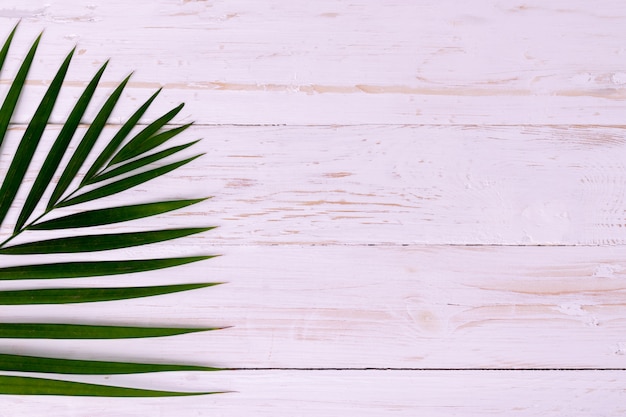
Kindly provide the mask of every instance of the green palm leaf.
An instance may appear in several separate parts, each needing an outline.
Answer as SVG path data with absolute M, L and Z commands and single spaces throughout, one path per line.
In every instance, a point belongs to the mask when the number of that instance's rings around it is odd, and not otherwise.
M 173 267 L 199 261 L 213 258 L 214 256 L 203 256 L 153 259 L 96 261 L 68 262 L 45 264 L 26 265 L 0 268 L 0 280 L 53 279 L 104 276 L 144 272 Z
M 81 185 L 85 184 L 99 171 L 118 148 L 131 131 L 137 124 L 142 116 L 157 96 L 162 91 L 159 89 L 134 113 L 110 141 L 102 152 L 98 156 L 93 164 L 86 173 Z
M 193 124 L 191 123 L 165 131 L 155 135 L 151 136 L 140 142 L 135 143 L 132 147 L 127 147 L 121 150 L 112 161 L 112 164 L 117 164 L 143 154 L 157 147 L 186 130 Z M 129 143 L 130 146 L 133 143 Z
M 7 38 L 3 46 L 0 50 L 0 72 L 2 69 L 5 61 L 11 44 L 14 36 L 17 30 L 17 25 L 16 25 L 11 32 Z
M 130 74 L 114 91 L 105 103 L 88 129 L 65 169 L 51 196 L 48 206 L 48 210 L 52 209 L 61 196 L 67 189 L 90 152 L 98 138 L 104 129 L 106 123 L 130 78 Z
M 37 177 L 25 202 L 16 224 L 14 231 L 15 233 L 22 228 L 40 200 L 58 167 L 61 160 L 90 102 L 96 89 L 98 83 L 107 66 L 108 62 L 106 62 L 95 75 L 83 93 L 72 111 L 54 143 Z
M 51 230 L 71 228 L 79 228 L 97 226 L 128 221 L 160 214 L 185 207 L 206 200 L 206 198 L 201 199 L 181 200 L 117 207 L 87 211 L 35 224 L 30 227 L 31 230 Z
M 101 187 L 69 199 L 64 200 L 57 204 L 56 207 L 65 207 L 86 202 L 116 194 L 134 187 L 161 176 L 174 170 L 196 159 L 202 155 L 198 155 L 193 157 L 144 172 L 132 176 Z
M 218 368 L 201 366 L 168 364 L 152 364 L 121 362 L 99 361 L 67 359 L 18 355 L 0 354 L 0 370 L 2 371 L 68 374 L 99 375 L 110 375 L 144 373 L 159 372 L 186 371 L 212 371 L 219 370 Z
M 155 202 L 94 209 L 54 218 L 57 209 L 87 202 L 109 206 L 106 198 L 162 176 L 196 159 L 198 155 L 152 168 L 145 168 L 198 143 L 190 142 L 153 153 L 156 148 L 186 131 L 192 124 L 165 128 L 183 108 L 183 103 L 142 128 L 140 120 L 161 90 L 157 91 L 129 117 L 106 144 L 88 169 L 85 164 L 101 136 L 131 76 L 123 80 L 111 93 L 69 156 L 68 150 L 107 66 L 107 62 L 97 71 L 73 107 L 47 154 L 41 156 L 43 161 L 22 205 L 16 204 L 19 189 L 28 185 L 26 178 L 62 88 L 64 79 L 74 54 L 73 49 L 62 63 L 24 132 L 0 187 L 0 228 L 10 210 L 16 210 L 17 220 L 10 234 L 0 245 L 0 260 L 2 255 L 31 255 L 63 253 L 74 258 L 65 262 L 49 263 L 26 263 L 22 265 L 0 267 L 0 280 L 37 280 L 107 276 L 153 271 L 209 259 L 216 255 L 139 259 L 115 256 L 110 259 L 95 261 L 87 259 L 82 254 L 98 251 L 110 251 L 182 238 L 207 231 L 214 227 L 197 227 L 149 230 L 141 232 L 75 235 L 66 231 L 62 236 L 43 239 L 37 234 L 34 241 L 30 232 L 52 233 L 74 229 L 86 229 L 151 217 L 199 203 L 207 198 Z M 84 317 L 85 323 L 0 323 L 0 338 L 23 339 L 120 339 L 153 338 L 222 329 L 217 327 L 201 327 L 106 325 L 89 323 L 99 319 Z M 209 287 L 220 283 L 176 284 L 169 285 L 68 288 L 48 288 L 17 290 L 0 290 L 0 305 L 44 305 L 75 304 L 129 300 Z M 134 363 L 0 354 L 0 371 L 38 372 L 57 374 L 110 374 L 176 371 L 211 371 L 217 368 L 171 364 Z M 0 375 L 0 394 L 45 395 L 72 395 L 142 397 L 209 394 L 205 392 L 158 391 L 19 376 Z M 0 107 L 0 146 L 4 140 L 16 106 L 21 97 L 41 38 L 41 34 L 30 47 Z M 0 50 L 0 71 L 4 64 L 17 29 L 16 25 Z M 11 243 L 23 234 L 27 243 Z M 55 185 L 52 178 L 60 171 L 60 179 Z M 47 203 L 42 200 L 52 188 Z M 124 143 L 134 130 L 139 131 Z M 90 185 L 113 180 L 95 187 Z
M 81 396 L 104 397 L 164 397 L 181 396 L 202 395 L 222 393 L 223 392 L 179 392 L 147 390 L 132 388 L 110 386 L 39 378 L 15 376 L 0 376 L 0 394 L 27 395 L 50 395 Z
M 212 229 L 213 228 L 195 228 L 171 229 L 154 231 L 110 234 L 81 236 L 44 240 L 6 247 L 0 249 L 0 254 L 23 255 L 61 253 L 72 253 L 101 251 L 119 249 L 166 241 L 199 233 Z
M 153 296 L 197 289 L 218 285 L 220 283 L 207 283 L 203 284 L 189 284 L 158 286 L 140 287 L 104 288 L 71 288 L 49 289 L 4 291 L 0 291 L 0 305 L 17 305 L 82 303 L 108 301 L 120 300 Z
M 175 117 L 185 105 L 181 104 L 166 114 L 149 125 L 132 139 L 114 156 L 108 165 L 109 166 L 119 163 L 138 155 L 137 149 L 141 147 L 143 143 L 156 133 L 161 128 Z
M 0 225 L 1 225 L 15 197 L 41 138 L 57 98 L 74 51 L 72 50 L 65 60 L 43 98 L 24 134 L 2 185 L 0 189 Z M 0 111 L 0 115 L 3 114 L 4 106 Z M 32 61 L 32 57 L 29 58 L 28 65 Z M 5 133 L 0 130 L 0 137 Z M 39 38 L 33 47 L 36 48 Z M 14 104 L 10 110 L 12 114 Z M 34 49 L 30 49 L 34 54 Z M 17 101 L 17 95 L 14 100 Z
M 12 84 L 0 110 L 0 146 L 2 143 L 5 135 L 25 82 L 36 51 L 41 38 L 40 34 L 36 39 L 24 60 Z M 6 43 L 3 49 L 4 54 L 2 58 L 3 63 L 6 55 L 5 47 L 7 51 L 15 30 L 14 29 Z
M 96 176 L 85 182 L 86 185 L 93 184 L 102 181 L 114 178 L 143 167 L 147 165 L 158 161 L 185 149 L 197 143 L 199 141 L 194 141 L 189 143 L 172 147 L 136 160 L 130 162 L 113 169 L 104 172 Z
M 222 329 L 220 328 L 184 328 L 162 327 L 143 327 L 69 324 L 23 323 L 0 323 L 0 338 L 41 339 L 115 339 L 161 337 Z

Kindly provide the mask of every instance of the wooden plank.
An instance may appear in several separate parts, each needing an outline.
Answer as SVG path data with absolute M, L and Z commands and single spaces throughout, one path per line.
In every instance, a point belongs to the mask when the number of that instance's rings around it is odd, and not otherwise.
M 537 0 L 508 6 L 492 0 L 478 4 L 447 1 L 410 2 L 389 0 L 382 4 L 363 1 L 344 3 L 329 0 L 317 2 L 197 2 L 95 0 L 79 7 L 71 0 L 61 0 L 49 5 L 38 1 L 5 0 L 0 11 L 4 36 L 19 18 L 23 19 L 4 79 L 12 74 L 27 46 L 39 31 L 46 29 L 44 41 L 32 77 L 32 90 L 39 94 L 65 53 L 78 42 L 77 61 L 68 78 L 69 90 L 54 119 L 62 118 L 79 87 L 109 57 L 114 58 L 105 79 L 110 87 L 130 71 L 138 70 L 122 112 L 162 84 L 167 88 L 163 108 L 185 101 L 189 104 L 183 116 L 205 124 L 357 124 L 368 123 L 417 124 L 623 124 L 626 75 L 623 69 L 624 37 L 622 18 L 626 12 L 624 3 L 608 0 L 594 2 L 558 0 L 547 5 Z M 27 110 L 36 103 L 31 101 L 23 103 L 19 121 L 27 120 Z
M 626 411 L 622 372 L 522 372 L 474 371 L 456 372 L 328 371 L 322 372 L 300 371 L 238 371 L 207 375 L 173 374 L 162 377 L 170 383 L 154 383 L 154 376 L 134 378 L 145 385 L 195 389 L 199 386 L 233 389 L 237 392 L 215 396 L 192 397 L 167 399 L 116 399 L 6 396 L 2 398 L 3 410 L 10 415 L 39 416 L 43 408 L 49 417 L 83 417 L 167 415 L 188 416 L 321 416 L 413 416 L 417 415 L 474 417 L 490 415 L 537 416 L 580 416 L 599 415 L 609 417 L 622 416 Z M 105 382 L 125 383 L 133 378 L 112 377 Z
M 178 143 L 204 138 L 195 148 L 206 155 L 167 177 L 109 199 L 110 205 L 146 202 L 159 198 L 190 198 L 213 195 L 213 199 L 181 211 L 175 216 L 165 216 L 171 224 L 205 224 L 222 226 L 199 241 L 204 245 L 259 244 L 408 244 L 598 245 L 626 243 L 625 223 L 624 168 L 626 157 L 626 134 L 623 128 L 584 127 L 376 126 L 342 127 L 194 127 L 183 134 Z M 16 145 L 17 137 L 10 136 L 1 159 L 5 160 Z M 38 159 L 25 184 L 34 180 Z M 50 131 L 48 147 L 58 127 Z M 129 231 L 133 224 L 115 227 Z M 73 207 L 60 213 L 68 213 L 79 208 Z
M 624 317 L 624 297 L 626 293 L 626 250 L 620 247 L 457 247 L 431 245 L 422 247 L 278 246 L 233 246 L 220 249 L 223 257 L 196 264 L 144 274 L 84 280 L 62 280 L 52 283 L 28 283 L 28 287 L 84 285 L 147 285 L 173 283 L 217 281 L 228 284 L 195 291 L 152 298 L 106 303 L 60 306 L 3 306 L 3 321 L 59 321 L 149 325 L 234 326 L 226 330 L 154 340 L 90 341 L 66 341 L 0 340 L 0 351 L 11 353 L 59 355 L 77 357 L 134 360 L 149 358 L 159 361 L 182 360 L 222 367 L 283 368 L 589 368 L 626 368 L 626 321 Z M 144 254 L 174 254 L 190 248 L 179 244 L 146 249 Z M 2 289 L 26 287 L 24 283 L 2 283 Z

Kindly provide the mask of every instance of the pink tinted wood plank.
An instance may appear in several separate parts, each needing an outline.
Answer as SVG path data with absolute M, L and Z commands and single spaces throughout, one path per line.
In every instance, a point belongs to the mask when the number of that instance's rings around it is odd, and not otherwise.
M 349 126 L 342 127 L 194 127 L 182 134 L 177 144 L 204 138 L 194 149 L 206 155 L 166 177 L 108 199 L 110 206 L 146 202 L 161 198 L 192 198 L 213 195 L 213 199 L 166 217 L 168 224 L 219 225 L 219 229 L 201 239 L 202 244 L 465 244 L 543 245 L 578 244 L 589 245 L 626 243 L 624 212 L 626 133 L 623 128 L 584 127 L 380 126 Z M 15 129 L 5 145 L 0 161 L 5 160 L 16 145 L 20 129 Z M 34 180 L 38 159 L 25 182 L 26 187 Z M 118 230 L 133 228 L 136 223 L 115 225 Z M 72 206 L 56 215 L 85 208 Z M 50 132 L 45 147 L 55 136 L 57 127 Z M 17 201 L 28 191 L 24 188 Z M 194 154 L 193 147 L 185 155 Z
M 3 306 L 3 321 L 58 321 L 181 326 L 234 326 L 225 330 L 154 340 L 90 341 L 34 341 L 0 340 L 0 352 L 129 360 L 148 359 L 163 361 L 181 360 L 221 367 L 300 368 L 590 368 L 626 368 L 626 321 L 623 314 L 626 289 L 626 250 L 622 247 L 463 247 L 438 246 L 409 247 L 281 246 L 224 247 L 219 251 L 226 256 L 196 264 L 146 274 L 41 283 L 3 283 L 3 289 L 39 286 L 136 285 L 216 281 L 228 284 L 181 294 L 116 302 L 114 308 L 106 304 L 51 306 Z M 170 255 L 190 248 L 172 244 L 145 250 L 144 256 L 156 253 Z
M 3 410 L 7 413 L 26 417 L 38 416 L 44 408 L 48 417 L 100 417 L 111 416 L 128 417 L 152 415 L 203 416 L 301 416 L 407 416 L 425 415 L 437 417 L 457 416 L 480 417 L 487 415 L 534 416 L 565 416 L 578 417 L 593 415 L 612 417 L 622 416 L 626 411 L 621 372 L 601 372 L 597 371 L 577 372 L 516 372 L 486 371 L 444 372 L 373 371 L 242 371 L 195 375 L 186 373 L 163 376 L 169 383 L 155 382 L 153 376 L 98 378 L 98 382 L 123 384 L 128 381 L 150 387 L 188 389 L 196 389 L 200 386 L 216 389 L 231 389 L 237 391 L 222 395 L 165 399 L 117 399 L 3 396 Z
M 339 3 L 335 1 L 313 2 L 197 2 L 137 1 L 132 3 L 100 0 L 79 7 L 71 0 L 58 1 L 51 5 L 38 1 L 7 0 L 0 9 L 0 19 L 5 22 L 5 33 L 20 18 L 24 19 L 4 79 L 12 74 L 29 42 L 44 26 L 47 32 L 32 77 L 33 87 L 50 82 L 51 70 L 78 41 L 77 61 L 68 78 L 70 85 L 80 85 L 109 57 L 114 58 L 106 79 L 109 83 L 123 78 L 132 69 L 138 70 L 128 94 L 137 101 L 161 84 L 170 89 L 169 106 L 183 100 L 190 104 L 183 114 L 202 123 L 275 124 L 360 124 L 364 123 L 493 124 L 622 124 L 626 79 L 622 63 L 624 35 L 620 17 L 626 14 L 626 7 L 620 2 L 604 1 L 592 5 L 583 1 L 534 2 L 506 6 L 494 1 L 462 4 L 451 0 L 420 2 L 386 1 L 384 5 L 369 2 Z M 59 120 L 67 103 L 54 116 Z M 28 120 L 23 111 L 19 120 Z M 80 93 L 73 88 L 72 97 Z

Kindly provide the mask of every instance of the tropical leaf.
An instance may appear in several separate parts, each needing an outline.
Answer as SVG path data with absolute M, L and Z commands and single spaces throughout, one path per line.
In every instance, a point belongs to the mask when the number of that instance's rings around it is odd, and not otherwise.
M 38 223 L 31 226 L 30 230 L 51 230 L 71 228 L 79 228 L 97 226 L 128 221 L 160 214 L 185 207 L 206 200 L 206 198 L 201 199 L 181 200 L 117 207 L 87 211 Z
M 119 147 L 123 141 L 128 135 L 133 128 L 137 125 L 141 117 L 145 112 L 161 91 L 161 89 L 159 89 L 134 113 L 116 134 L 109 142 L 105 148 L 94 162 L 85 175 L 85 176 L 81 185 L 83 185 L 95 175 L 104 165 L 111 156 Z
M 128 374 L 159 372 L 186 371 L 215 371 L 220 369 L 218 368 L 201 366 L 166 364 L 153 364 L 122 362 L 96 361 L 27 356 L 19 355 L 0 354 L 0 370 L 2 371 L 68 374 L 103 375 Z
M 155 231 L 92 235 L 60 238 L 33 242 L 0 248 L 0 254 L 21 255 L 88 252 L 101 251 L 126 248 L 165 241 L 187 236 L 203 232 L 212 229 L 212 227 L 207 228 L 191 228 L 159 230 Z
M 189 143 L 169 148 L 164 150 L 127 163 L 116 168 L 108 170 L 85 182 L 86 185 L 114 178 L 143 167 L 147 165 L 158 161 L 185 149 L 197 143 L 199 141 L 194 141 Z
M 114 91 L 104 104 L 87 131 L 66 167 L 50 198 L 47 208 L 48 210 L 52 209 L 61 196 L 67 189 L 95 144 L 96 141 L 104 129 L 106 123 L 121 95 L 123 90 L 130 79 L 130 74 Z
M 202 155 L 198 155 L 193 157 L 144 172 L 132 176 L 106 185 L 75 197 L 64 200 L 57 204 L 56 207 L 66 207 L 110 196 L 129 189 L 161 176 L 174 170 L 192 161 Z
M 144 272 L 173 267 L 203 260 L 209 259 L 216 256 L 208 256 L 131 260 L 92 261 L 72 262 L 67 262 L 44 264 L 25 265 L 0 268 L 0 280 L 21 280 L 74 278 L 115 275 Z
M 209 287 L 220 283 L 205 283 L 203 284 L 188 284 L 157 286 L 139 287 L 95 288 L 67 288 L 26 290 L 0 291 L 0 305 L 21 305 L 44 304 L 61 304 L 94 302 L 120 300 L 153 296 Z
M 57 98 L 74 51 L 72 50 L 65 60 L 43 98 L 24 134 L 4 180 L 0 189 L 0 225 L 1 225 L 15 197 L 33 157 L 36 149 L 40 141 Z M 12 107 L 9 111 L 12 113 L 17 101 L 17 96 L 15 96 L 15 103 L 11 103 Z M 32 57 L 29 57 L 28 63 L 32 62 Z M 0 111 L 0 115 L 3 113 L 4 105 Z M 33 47 L 35 48 L 39 38 Z M 5 133 L 0 131 L 0 135 Z M 19 95 L 19 91 L 15 94 Z M 4 127 L 3 124 L 0 129 Z
M 2 143 L 22 90 L 24 85 L 38 46 L 41 38 L 40 34 L 36 39 L 28 53 L 23 61 L 21 66 L 6 96 L 0 109 L 0 146 Z M 15 29 L 14 29 L 2 50 L 6 55 L 5 48 L 7 51 L 12 40 Z M 3 63 L 6 56 L 2 56 Z
M 2 70 L 11 43 L 17 29 L 17 25 L 16 25 L 7 38 L 3 46 L 0 50 L 0 71 Z
M 51 181 L 54 174 L 78 126 L 96 89 L 98 83 L 107 66 L 108 62 L 106 62 L 95 75 L 79 99 L 59 134 L 45 160 L 25 202 L 15 226 L 14 233 L 22 228 L 40 200 L 46 189 Z
M 168 174 L 202 155 L 195 155 L 154 167 L 153 165 L 194 145 L 197 141 L 176 145 L 161 151 L 155 149 L 186 131 L 192 124 L 175 127 L 167 126 L 183 109 L 183 103 L 143 127 L 140 121 L 161 90 L 157 91 L 136 110 L 102 146 L 96 146 L 107 126 L 108 121 L 129 81 L 130 75 L 116 87 L 100 108 L 70 155 L 68 151 L 105 71 L 108 60 L 94 75 L 73 107 L 48 152 L 38 150 L 58 98 L 62 92 L 64 80 L 74 54 L 72 49 L 62 63 L 22 135 L 0 188 L 0 228 L 10 210 L 16 210 L 17 220 L 8 237 L 0 245 L 0 255 L 33 255 L 62 253 L 72 258 L 64 262 L 36 263 L 28 261 L 22 265 L 0 267 L 0 280 L 40 280 L 104 276 L 143 273 L 209 259 L 212 255 L 135 259 L 113 255 L 107 260 L 91 260 L 82 255 L 97 251 L 110 251 L 182 238 L 211 230 L 207 226 L 122 233 L 92 233 L 76 235 L 71 230 L 94 228 L 151 217 L 199 203 L 207 198 L 163 201 L 109 207 L 106 198 Z M 165 337 L 222 329 L 218 327 L 199 327 L 111 325 L 98 324 L 99 318 L 80 317 L 85 323 L 0 323 L 0 338 L 23 339 L 124 339 Z M 0 290 L 0 305 L 45 305 L 101 303 L 155 296 L 210 287 L 219 283 L 177 283 L 167 285 L 21 289 L 17 290 Z M 213 371 L 217 368 L 174 364 L 157 364 L 42 357 L 0 353 L 0 372 L 11 371 L 59 374 L 115 374 L 172 371 Z M 0 394 L 43 395 L 69 395 L 143 397 L 210 394 L 214 392 L 155 391 L 129 387 L 120 387 L 23 376 L 0 375 Z M 21 97 L 41 39 L 40 34 L 31 45 L 0 106 L 0 146 L 4 141 L 15 110 Z M 28 185 L 27 174 L 38 151 L 43 161 L 21 207 L 16 197 L 21 188 Z M 86 202 L 105 207 L 55 217 L 56 210 Z M 17 24 L 0 49 L 0 71 L 4 64 L 17 29 Z M 42 239 L 41 233 L 63 232 L 61 236 Z M 88 168 L 86 164 L 95 149 L 102 149 Z M 27 243 L 12 243 L 21 235 Z M 60 179 L 54 184 L 55 173 Z
M 163 397 L 217 394 L 223 392 L 179 392 L 150 390 L 103 385 L 39 378 L 15 376 L 0 376 L 0 394 L 27 395 L 54 395 L 77 396 L 106 397 Z
M 41 339 L 116 339 L 137 338 L 160 337 L 214 330 L 221 328 L 197 328 L 147 327 L 113 326 L 96 325 L 45 323 L 0 323 L 0 338 Z
M 180 111 L 183 108 L 184 104 L 182 104 L 177 107 L 166 114 L 149 125 L 127 143 L 112 159 L 108 165 L 109 166 L 119 163 L 138 155 L 138 150 L 144 143 L 147 140 L 160 130 L 163 126 L 174 118 Z
M 186 130 L 193 124 L 191 123 L 162 132 L 149 137 L 142 141 L 135 144 L 131 147 L 129 146 L 121 150 L 112 161 L 112 164 L 120 163 L 145 153 L 157 147 Z M 133 143 L 129 143 L 130 146 Z

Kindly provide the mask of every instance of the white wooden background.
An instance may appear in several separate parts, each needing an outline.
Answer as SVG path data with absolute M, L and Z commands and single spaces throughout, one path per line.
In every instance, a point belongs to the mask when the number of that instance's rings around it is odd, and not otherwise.
M 220 253 L 222 257 L 168 271 L 132 277 L 133 283 L 223 281 L 229 284 L 183 294 L 119 302 L 115 306 L 15 307 L 1 309 L 4 320 L 97 318 L 101 321 L 234 326 L 227 330 L 155 340 L 100 342 L 0 342 L 2 352 L 51 353 L 81 358 L 177 360 L 238 369 L 217 373 L 76 379 L 167 389 L 234 391 L 219 396 L 146 400 L 0 396 L 0 416 L 120 416 L 566 416 L 624 416 L 626 403 L 626 4 L 621 1 L 371 0 L 342 1 L 62 0 L 0 1 L 0 34 L 3 38 L 20 18 L 22 22 L 0 86 L 4 91 L 29 44 L 43 28 L 45 32 L 28 88 L 29 97 L 39 97 L 65 54 L 77 43 L 77 54 L 55 120 L 60 122 L 94 71 L 111 56 L 102 94 L 132 70 L 136 71 L 113 122 L 126 116 L 161 85 L 165 88 L 146 120 L 184 101 L 186 105 L 176 122 L 197 122 L 183 135 L 187 139 L 205 138 L 197 147 L 207 155 L 175 174 L 117 198 L 123 202 L 150 201 L 157 195 L 172 197 L 215 196 L 199 206 L 159 217 L 159 224 L 219 225 L 214 231 L 173 244 L 154 245 L 164 253 Z M 17 134 L 38 100 L 23 100 L 13 130 Z

